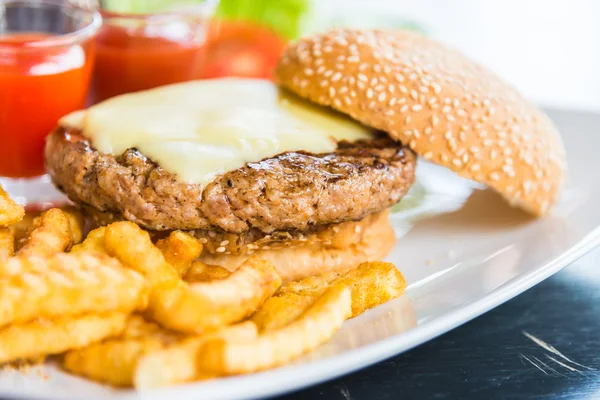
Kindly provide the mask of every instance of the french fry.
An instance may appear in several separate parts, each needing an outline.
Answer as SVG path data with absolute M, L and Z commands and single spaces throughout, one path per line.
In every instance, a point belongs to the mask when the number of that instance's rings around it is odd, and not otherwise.
M 281 296 L 287 293 L 293 293 L 305 296 L 317 297 L 330 287 L 340 284 L 346 285 L 352 289 L 352 308 L 354 317 L 373 307 L 386 302 L 403 294 L 406 287 L 406 282 L 402 274 L 393 264 L 385 262 L 366 262 L 343 274 L 339 275 L 334 273 L 311 277 L 295 282 L 291 282 L 284 285 L 276 292 L 275 296 Z
M 136 366 L 134 374 L 134 384 L 136 388 L 149 388 L 160 387 L 214 377 L 215 374 L 199 369 L 197 358 L 198 351 L 207 340 L 214 339 L 221 339 L 229 342 L 253 340 L 257 338 L 257 328 L 250 320 L 239 324 L 227 327 L 220 331 L 207 335 L 185 339 L 178 343 L 162 350 L 150 352 L 141 357 Z
M 0 227 L 6 227 L 10 225 L 14 224 L 20 221 L 25 215 L 25 211 L 23 207 L 12 200 L 2 187 L 0 185 Z
M 219 327 L 240 321 L 253 313 L 274 293 L 281 283 L 281 279 L 274 268 L 270 263 L 254 258 L 250 258 L 226 280 L 189 284 L 181 282 L 175 286 L 163 286 L 155 290 L 151 296 L 148 310 L 152 318 L 164 326 L 181 332 L 196 333 L 204 333 L 208 331 L 213 331 Z
M 259 332 L 263 332 L 281 328 L 292 322 L 302 315 L 314 302 L 318 298 L 317 296 L 301 295 L 294 293 L 285 293 L 278 296 L 274 296 L 268 299 L 261 307 L 250 319 L 257 325 Z
M 199 240 L 188 234 L 181 231 L 172 231 L 168 237 L 157 241 L 156 246 L 162 253 L 166 262 L 172 266 L 178 273 L 180 277 L 184 277 L 186 273 L 195 259 L 199 257 L 202 252 L 203 246 Z
M 14 254 L 14 234 L 10 228 L 0 228 L 0 262 L 9 258 Z
M 34 221 L 35 228 L 31 233 L 27 242 L 19 251 L 18 254 L 27 257 L 33 256 L 48 257 L 64 251 L 71 246 L 72 242 L 71 229 L 71 223 L 66 213 L 59 209 L 55 208 L 45 212 Z
M 200 261 L 194 261 L 191 266 L 185 275 L 184 279 L 188 282 L 203 282 L 207 281 L 220 280 L 228 278 L 231 274 L 228 270 L 222 267 L 213 265 L 206 264 Z
M 167 328 L 182 332 L 199 334 L 216 329 L 220 326 L 237 322 L 250 315 L 269 297 L 274 293 L 281 283 L 281 279 L 272 265 L 266 262 L 251 258 L 227 279 L 221 281 L 189 284 L 182 281 L 175 269 L 165 261 L 161 253 L 152 243 L 148 234 L 131 222 L 118 222 L 108 226 L 105 235 L 105 246 L 108 252 L 116 257 L 127 266 L 140 272 L 147 278 L 151 289 L 150 300 L 146 314 L 154 321 Z
M 123 267 L 118 261 L 106 255 L 81 253 L 77 254 L 58 254 L 50 258 L 28 257 L 17 256 L 0 264 L 0 326 L 12 323 L 23 323 L 36 318 L 49 318 L 88 313 L 117 312 L 129 312 L 146 307 L 148 299 L 148 288 L 143 278 L 136 272 Z
M 73 207 L 68 206 L 62 209 L 65 214 L 69 220 L 70 231 L 71 239 L 71 245 L 77 244 L 81 242 L 83 238 L 84 222 L 84 218 L 80 211 Z
M 133 386 L 133 374 L 138 361 L 144 354 L 162 349 L 179 339 L 178 335 L 160 328 L 154 324 L 145 322 L 136 316 L 130 319 L 121 336 L 90 345 L 84 348 L 73 350 L 66 353 L 63 360 L 63 367 L 72 373 L 116 386 Z
M 152 289 L 156 288 L 162 285 L 174 285 L 181 281 L 181 280 L 176 270 L 166 262 L 160 250 L 152 244 L 149 234 L 132 222 L 116 222 L 106 227 L 104 238 L 104 245 L 108 253 L 117 258 L 125 265 L 141 273 L 148 281 Z
M 227 375 L 248 373 L 274 367 L 287 362 L 315 348 L 332 337 L 335 332 L 340 328 L 344 321 L 352 315 L 352 302 L 350 289 L 344 285 L 336 285 L 327 290 L 301 317 L 283 328 L 265 333 L 254 340 L 246 341 L 229 342 L 221 339 L 209 340 L 202 347 L 198 353 L 198 363 L 201 370 L 211 371 L 219 375 Z
M 89 232 L 86 238 L 80 243 L 72 247 L 69 253 L 88 252 L 106 253 L 104 245 L 104 238 L 106 227 L 99 227 Z
M 65 317 L 54 320 L 48 320 L 40 319 L 20 325 L 12 325 L 0 330 L 0 363 L 23 359 L 31 359 L 54 354 L 58 354 L 70 349 L 79 348 L 111 336 L 118 335 L 124 328 L 128 316 L 123 313 L 95 314 L 73 318 Z
M 159 325 L 153 322 L 150 322 L 144 319 L 143 316 L 135 314 L 131 316 L 128 321 L 124 331 L 118 338 L 125 339 L 132 339 L 150 336 L 165 331 Z

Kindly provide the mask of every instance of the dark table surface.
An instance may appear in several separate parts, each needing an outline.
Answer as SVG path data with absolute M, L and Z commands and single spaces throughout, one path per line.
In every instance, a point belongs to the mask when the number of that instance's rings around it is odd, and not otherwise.
M 572 399 L 600 399 L 600 250 L 596 250 L 552 277 L 508 302 L 464 325 L 410 351 L 353 374 L 279 398 L 281 400 L 324 399 L 360 400 L 365 399 L 541 399 L 545 398 Z

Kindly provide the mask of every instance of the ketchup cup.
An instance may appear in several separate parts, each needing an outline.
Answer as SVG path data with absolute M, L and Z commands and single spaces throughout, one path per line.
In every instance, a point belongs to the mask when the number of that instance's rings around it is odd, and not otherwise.
M 62 198 L 52 186 L 44 171 L 43 150 L 46 136 L 55 126 L 62 116 L 76 110 L 84 108 L 93 66 L 95 47 L 94 38 L 101 25 L 101 17 L 98 12 L 78 7 L 61 0 L 0 0 L 0 182 L 11 195 L 19 201 L 28 205 L 58 201 Z

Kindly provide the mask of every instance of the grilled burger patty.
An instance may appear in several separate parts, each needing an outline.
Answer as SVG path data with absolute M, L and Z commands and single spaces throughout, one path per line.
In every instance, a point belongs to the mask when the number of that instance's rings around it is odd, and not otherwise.
M 414 181 L 415 156 L 409 149 L 389 139 L 382 137 L 354 142 L 340 142 L 334 152 L 323 154 L 312 154 L 304 152 L 286 152 L 258 162 L 247 163 L 244 167 L 222 174 L 203 188 L 198 185 L 186 184 L 132 148 L 118 156 L 97 152 L 87 139 L 75 130 L 59 127 L 48 136 L 45 153 L 47 169 L 57 187 L 85 208 L 93 208 L 111 220 L 127 219 L 151 230 L 204 230 L 240 234 L 269 234 L 279 231 L 304 231 L 327 225 L 360 220 L 366 216 L 384 210 L 399 201 L 406 193 Z

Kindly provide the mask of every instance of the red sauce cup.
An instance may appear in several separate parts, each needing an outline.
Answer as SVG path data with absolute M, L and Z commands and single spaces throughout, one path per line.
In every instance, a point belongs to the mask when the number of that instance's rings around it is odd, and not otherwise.
M 0 178 L 0 184 L 11 187 L 11 182 L 4 178 L 30 178 L 42 176 L 44 172 L 43 150 L 45 137 L 55 126 L 59 118 L 68 113 L 84 107 L 92 71 L 95 47 L 94 37 L 101 25 L 100 13 L 80 8 L 60 0 L 1 0 L 0 5 Z M 39 193 L 39 187 L 29 192 Z
M 216 2 L 211 0 L 203 2 L 180 10 L 154 14 L 132 14 L 114 13 L 102 9 L 103 25 L 97 37 L 97 51 L 90 102 L 95 103 L 117 95 L 152 88 L 163 85 L 192 80 L 201 78 L 206 58 L 206 39 L 208 28 Z

